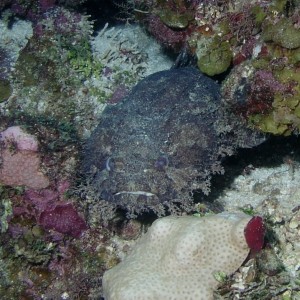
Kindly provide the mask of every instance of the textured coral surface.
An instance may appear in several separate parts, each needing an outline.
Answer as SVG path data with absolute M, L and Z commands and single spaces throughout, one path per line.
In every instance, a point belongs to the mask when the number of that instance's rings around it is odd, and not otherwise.
M 231 214 L 223 213 L 216 215 L 199 218 L 190 216 L 186 217 L 167 217 L 157 220 L 135 246 L 130 254 L 118 265 L 105 273 L 103 279 L 104 295 L 106 300 L 131 300 L 136 299 L 159 300 L 169 299 L 180 300 L 186 299 L 193 300 L 213 300 L 213 289 L 217 287 L 218 282 L 215 277 L 218 272 L 229 274 L 235 271 L 247 257 L 249 250 L 244 235 L 244 229 L 252 218 L 242 213 L 238 214 Z
M 41 223 L 45 229 L 53 229 L 59 232 L 64 234 L 68 234 L 74 237 L 79 237 L 82 233 L 87 227 L 85 222 L 81 216 L 79 216 L 77 212 L 71 203 L 61 204 L 57 205 L 54 209 L 46 210 L 42 212 L 39 218 L 39 223 Z

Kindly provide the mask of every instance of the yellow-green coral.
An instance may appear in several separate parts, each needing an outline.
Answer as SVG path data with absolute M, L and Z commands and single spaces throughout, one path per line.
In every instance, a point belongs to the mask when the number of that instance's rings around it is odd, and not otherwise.
M 271 22 L 265 25 L 263 29 L 262 36 L 263 40 L 267 41 L 272 41 L 279 45 L 288 49 L 294 49 L 300 47 L 300 29 L 295 27 L 291 19 L 285 18 L 281 18 L 278 22 L 274 24 Z
M 231 63 L 232 59 L 232 53 L 231 48 L 229 42 L 225 41 L 221 42 L 220 37 L 215 37 L 206 47 L 205 51 L 201 50 L 197 52 L 198 60 L 198 66 L 201 71 L 209 76 L 213 76 L 225 72 L 229 67 Z
M 188 26 L 190 21 L 194 18 L 193 14 L 192 14 L 188 12 L 184 14 L 180 13 L 175 13 L 169 10 L 164 9 L 162 10 L 158 10 L 157 13 L 163 23 L 170 27 L 175 28 L 181 28 L 179 29 L 185 28 Z
M 285 135 L 289 135 L 296 130 L 296 131 L 300 131 L 300 74 L 296 68 L 290 68 L 286 67 L 281 70 L 274 71 L 273 75 L 274 75 L 279 82 L 286 85 L 286 86 L 291 85 L 292 87 L 290 93 L 275 93 L 274 98 L 272 104 L 272 110 L 266 114 L 257 114 L 249 116 L 248 120 L 252 124 L 258 128 L 262 131 L 274 134 Z

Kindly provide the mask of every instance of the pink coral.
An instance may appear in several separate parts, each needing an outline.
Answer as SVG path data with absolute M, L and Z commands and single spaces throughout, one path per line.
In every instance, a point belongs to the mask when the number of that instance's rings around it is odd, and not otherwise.
M 59 192 L 52 189 L 43 189 L 39 191 L 29 189 L 24 194 L 26 202 L 32 204 L 38 212 L 39 213 L 47 209 L 51 209 L 55 207 L 55 206 L 59 200 Z
M 176 51 L 180 51 L 180 50 L 185 43 L 190 33 L 191 29 L 187 28 L 188 29 L 178 30 L 174 30 L 163 23 L 158 16 L 154 15 L 150 15 L 148 18 L 148 29 L 151 34 L 156 38 L 158 42 L 167 47 L 175 49 Z
M 46 229 L 53 229 L 61 233 L 70 235 L 74 237 L 79 237 L 83 231 L 87 230 L 87 226 L 84 220 L 77 212 L 71 203 L 58 204 L 54 209 L 50 210 L 46 210 L 42 212 L 39 218 L 39 223 Z
M 39 3 L 41 12 L 45 12 L 50 9 L 54 7 L 55 6 L 55 2 L 57 1 L 53 0 L 39 0 Z
M 27 189 L 24 194 L 20 198 L 13 210 L 13 216 L 22 216 L 33 221 L 38 223 L 47 230 L 51 230 L 49 237 L 53 240 L 59 241 L 63 239 L 64 234 L 70 235 L 74 237 L 79 237 L 83 231 L 87 229 L 87 226 L 84 219 L 79 215 L 74 205 L 70 202 L 64 202 L 63 196 L 64 192 L 68 189 L 70 184 L 67 180 L 64 180 L 59 182 L 51 188 L 41 189 L 42 190 Z M 19 226 L 10 225 L 10 230 L 14 235 L 19 234 L 23 229 Z
M 266 229 L 262 218 L 258 216 L 254 216 L 248 223 L 244 230 L 244 233 L 246 241 L 248 246 L 252 251 L 257 252 L 261 250 L 263 248 Z
M 12 142 L 13 141 L 19 150 L 37 151 L 38 149 L 38 143 L 35 137 L 25 132 L 18 126 L 13 126 L 9 127 L 0 133 L 0 141 L 2 141 L 7 144 L 11 141 Z
M 0 182 L 3 184 L 13 186 L 23 185 L 35 189 L 41 189 L 46 187 L 50 184 L 48 178 L 39 170 L 40 166 L 40 158 L 37 151 L 38 147 L 38 144 L 34 136 L 32 136 L 25 132 L 18 126 L 13 126 L 0 133 L 0 143 L 1 141 L 0 156 L 1 161 L 0 170 Z

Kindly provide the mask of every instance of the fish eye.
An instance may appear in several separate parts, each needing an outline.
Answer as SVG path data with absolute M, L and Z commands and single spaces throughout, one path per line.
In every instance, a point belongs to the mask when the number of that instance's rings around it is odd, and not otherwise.
M 105 163 L 105 167 L 107 171 L 113 171 L 115 168 L 115 162 L 113 158 L 112 157 L 108 157 Z
M 155 160 L 154 166 L 157 170 L 161 171 L 165 170 L 166 167 L 168 167 L 169 161 L 167 156 L 165 155 L 161 155 L 161 157 L 160 155 L 156 161 Z

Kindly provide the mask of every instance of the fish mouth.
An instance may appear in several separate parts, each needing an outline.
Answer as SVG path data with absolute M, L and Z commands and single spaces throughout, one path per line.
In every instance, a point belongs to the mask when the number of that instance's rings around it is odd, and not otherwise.
M 115 192 L 114 196 L 117 196 L 125 194 L 132 195 L 133 195 L 140 196 L 138 195 L 149 197 L 156 196 L 158 196 L 150 192 L 142 191 L 121 191 L 116 193 Z
M 104 190 L 100 193 L 100 197 L 104 200 L 112 202 L 116 201 L 126 202 L 127 200 L 125 199 L 133 199 L 145 201 L 151 201 L 151 203 L 154 199 L 158 199 L 158 195 L 151 192 L 140 190 L 132 190 L 126 191 L 128 190 L 122 190 L 114 193 L 108 190 Z
M 134 202 L 136 207 L 150 207 L 158 205 L 160 201 L 159 202 L 159 197 L 155 194 L 151 192 L 141 190 L 129 191 L 123 190 L 113 194 L 113 196 L 114 200 L 118 202 L 121 206 L 127 207 L 131 202 L 131 206 Z

